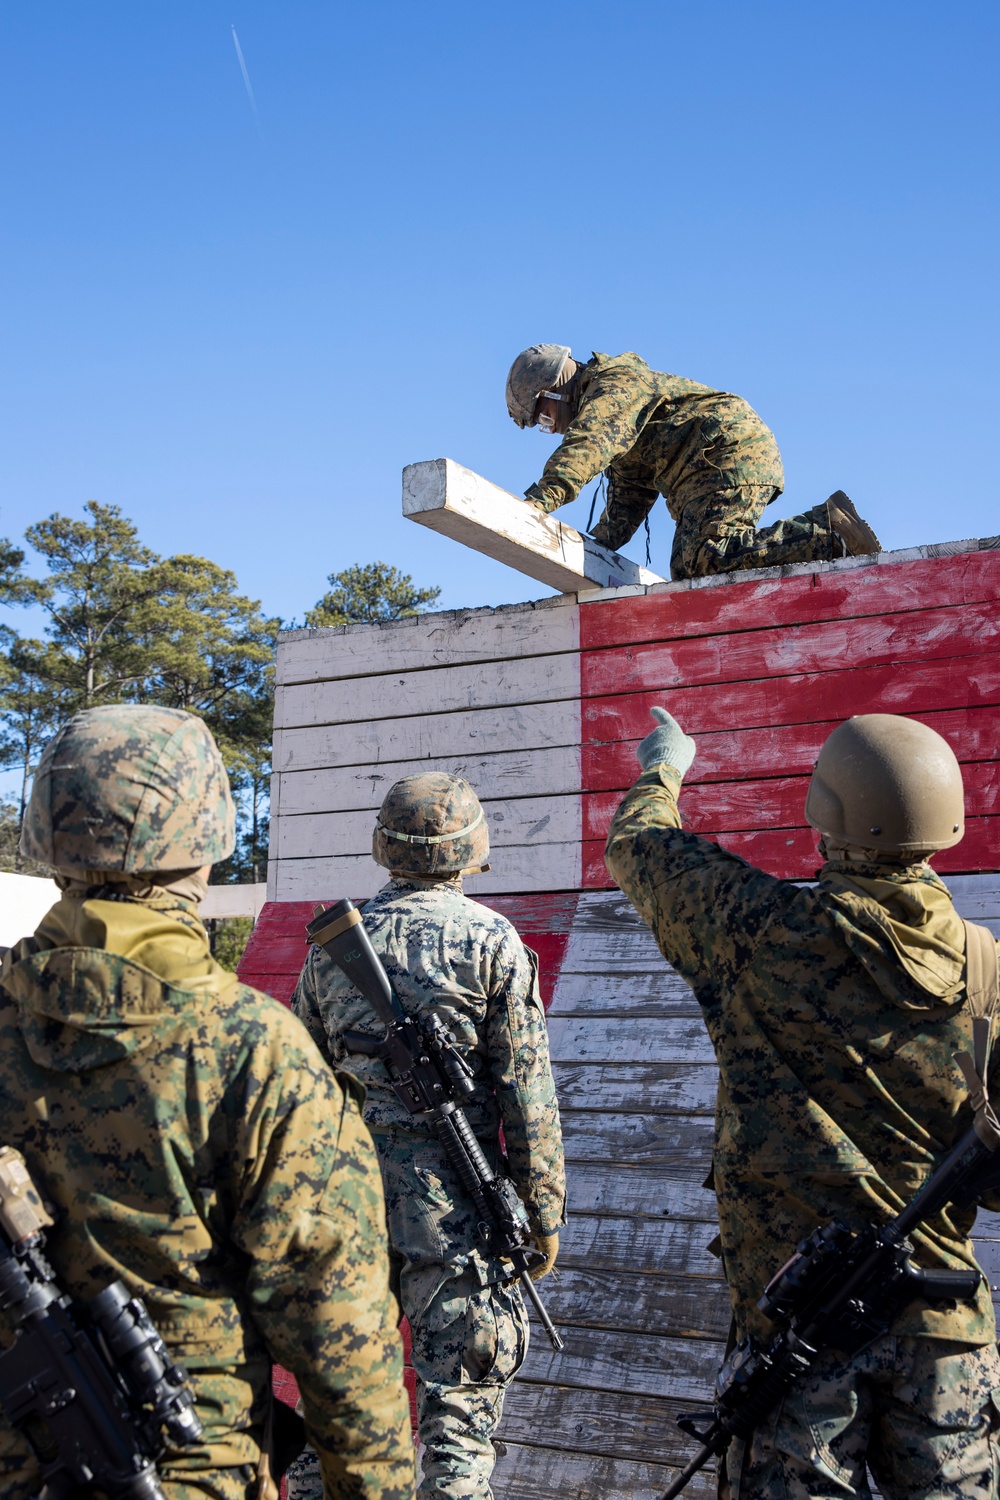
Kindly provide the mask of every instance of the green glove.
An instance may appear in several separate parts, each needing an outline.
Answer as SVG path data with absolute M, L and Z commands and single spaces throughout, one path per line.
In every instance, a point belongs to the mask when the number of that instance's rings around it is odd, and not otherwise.
M 696 751 L 695 741 L 683 731 L 671 714 L 661 707 L 652 707 L 651 716 L 658 726 L 641 741 L 637 748 L 637 755 L 641 766 L 644 771 L 656 765 L 665 763 L 673 767 L 683 776 L 692 764 Z
M 524 497 L 527 502 L 540 510 L 544 513 L 548 513 L 550 509 L 549 505 L 543 494 L 539 485 L 536 483 L 530 486 L 524 493 Z

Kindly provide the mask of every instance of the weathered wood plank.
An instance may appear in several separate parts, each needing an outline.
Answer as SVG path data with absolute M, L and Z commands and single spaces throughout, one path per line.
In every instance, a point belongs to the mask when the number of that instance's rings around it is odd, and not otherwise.
M 666 1463 L 680 1468 L 693 1456 L 695 1442 L 676 1426 L 677 1416 L 691 1408 L 689 1403 L 608 1391 L 601 1392 L 541 1385 L 528 1381 L 517 1381 L 508 1394 L 499 1439 L 509 1444 L 545 1442 L 547 1446 L 573 1454 L 592 1453 L 632 1460 L 640 1453 L 646 1463 Z M 707 1405 L 708 1391 L 696 1405 Z M 603 1491 L 590 1492 L 586 1500 L 591 1500 Z
M 680 796 L 679 809 L 684 826 L 694 832 L 725 830 L 730 832 L 802 827 L 809 777 L 772 777 L 760 780 L 730 781 L 683 785 Z M 967 764 L 963 769 L 967 816 L 991 812 L 996 806 L 1000 789 L 1000 765 L 995 761 Z M 583 838 L 605 840 L 612 818 L 626 788 L 583 796 Z
M 580 736 L 580 710 L 578 701 L 568 699 L 546 704 L 517 704 L 449 713 L 422 713 L 405 717 L 373 717 L 367 721 L 275 730 L 272 763 L 278 772 L 353 766 L 368 771 L 384 762 L 420 770 L 424 761 L 459 761 L 465 756 L 579 746 Z
M 581 608 L 580 645 L 587 651 L 711 635 L 737 633 L 759 628 L 796 626 L 804 622 L 836 621 L 992 601 L 1000 597 L 1000 563 L 995 552 L 970 552 L 950 558 L 923 559 L 891 565 L 891 557 L 881 559 L 882 565 L 861 568 L 820 570 L 813 567 L 796 577 L 755 574 L 734 576 L 727 587 L 683 589 L 671 584 L 638 596 L 588 601 Z
M 676 1469 L 656 1464 L 581 1453 L 566 1453 L 560 1449 L 505 1443 L 492 1478 L 492 1486 L 499 1500 L 598 1500 L 658 1500 L 681 1466 Z M 716 1490 L 715 1480 L 705 1471 L 694 1478 L 685 1491 L 686 1500 L 715 1500 Z
M 331 856 L 294 860 L 270 859 L 268 867 L 268 900 L 273 901 L 302 901 L 335 900 L 348 891 L 354 899 L 367 899 L 386 882 L 386 873 L 369 856 L 351 855 L 341 857 Z M 578 842 L 530 847 L 507 846 L 500 851 L 489 872 L 469 879 L 466 892 L 474 899 L 487 894 L 574 891 L 581 887 L 581 846 Z
M 712 1144 L 712 1122 L 709 1118 L 676 1116 L 602 1113 L 589 1111 L 567 1110 L 562 1115 L 563 1135 L 567 1157 L 576 1160 L 620 1159 L 626 1161 L 682 1165 L 693 1175 L 704 1176 L 708 1169 Z
M 633 1062 L 618 1065 L 556 1062 L 553 1068 L 560 1108 L 566 1110 L 571 1108 L 622 1113 L 713 1114 L 716 1094 L 717 1072 L 712 1065 L 653 1064 Z
M 678 1399 L 700 1399 L 711 1389 L 724 1349 L 724 1341 L 674 1338 L 662 1335 L 568 1326 L 560 1330 L 566 1347 L 560 1352 L 553 1351 L 546 1338 L 534 1338 L 521 1373 L 524 1379 L 558 1385 L 627 1392 Z
M 403 469 L 403 513 L 406 517 L 504 563 L 561 592 L 598 586 L 645 585 L 661 581 L 660 576 L 603 547 L 553 516 L 549 516 L 447 457 L 408 465 Z
M 620 1018 L 697 1018 L 701 1012 L 689 986 L 667 967 L 665 960 L 660 958 L 661 972 L 612 974 L 590 973 L 567 973 L 564 965 L 560 973 L 549 1015 L 554 1016 L 612 1015 Z
M 810 774 L 822 744 L 839 721 L 827 720 L 816 723 L 762 726 L 748 729 L 730 729 L 698 734 L 696 758 L 685 779 L 685 785 L 749 778 L 757 779 Z M 1000 739 L 1000 709 L 996 706 L 951 709 L 943 712 L 915 712 L 910 714 L 945 737 L 962 764 L 993 759 Z M 635 751 L 638 739 L 586 747 L 586 789 L 593 792 L 627 787 L 635 781 L 638 769 Z
M 726 1340 L 731 1316 L 729 1292 L 723 1279 L 686 1278 L 663 1274 L 639 1274 L 626 1270 L 602 1271 L 567 1269 L 545 1280 L 544 1298 L 548 1312 L 561 1329 L 569 1325 L 623 1331 L 627 1330 L 675 1337 Z
M 979 655 L 1000 645 L 1000 614 L 993 601 L 853 619 L 806 620 L 791 630 L 784 626 L 747 631 L 584 652 L 581 662 L 581 693 L 586 697 L 695 685 L 745 681 L 886 666 L 902 661 L 929 661 Z
M 965 919 L 971 921 L 984 921 L 1000 918 L 1000 874 L 994 873 L 949 876 L 947 883 L 956 906 Z M 1000 848 L 998 848 L 998 863 L 1000 863 Z
M 699 1019 L 660 1019 L 551 1017 L 549 1028 L 550 1049 L 553 1060 L 570 1063 L 628 1063 L 640 1058 L 645 1063 L 711 1062 L 715 1058 L 703 1024 Z
M 875 711 L 917 715 L 933 705 L 938 711 L 1000 705 L 1000 658 L 994 649 L 949 660 L 928 660 L 901 655 L 895 662 L 882 666 L 862 666 L 781 676 L 756 675 L 739 685 L 739 718 L 743 729 L 800 724 L 838 722 L 854 714 Z M 688 732 L 695 736 L 732 729 L 732 697 L 714 685 L 679 685 L 669 690 L 661 687 L 626 694 L 616 682 L 604 697 L 589 698 L 582 703 L 583 745 L 640 740 L 650 729 L 650 708 L 658 704 L 666 706 Z
M 513 798 L 506 800 L 483 800 L 492 848 L 499 849 L 508 846 L 535 846 L 543 844 L 564 844 L 579 840 L 581 831 L 581 812 L 579 795 Z M 375 816 L 371 809 L 346 811 L 281 816 L 277 824 L 275 854 L 278 859 L 298 859 L 324 856 L 333 852 L 339 857 L 370 852 Z
M 700 830 L 702 834 L 754 865 L 782 878 L 804 883 L 815 877 L 819 863 L 816 834 L 808 827 L 748 831 Z M 973 817 L 967 817 L 965 835 L 961 843 L 934 855 L 933 864 L 938 874 L 990 872 L 996 868 L 997 850 L 1000 845 L 1000 817 Z M 591 887 L 604 887 L 612 885 L 604 864 L 604 840 L 583 840 L 583 885 Z
M 286 686 L 275 700 L 275 728 L 285 728 L 362 722 L 381 716 L 393 718 L 506 705 L 536 704 L 579 697 L 579 659 L 573 652 L 488 663 L 429 669 L 419 672 L 393 673 L 340 681 Z
M 718 1278 L 720 1262 L 707 1248 L 719 1232 L 716 1224 L 691 1220 L 623 1218 L 572 1213 L 560 1236 L 560 1265 L 566 1269 L 647 1271 L 680 1276 Z M 707 1164 L 700 1169 L 702 1177 L 707 1169 Z
M 578 793 L 581 787 L 580 752 L 578 745 L 536 749 L 525 746 L 497 754 L 451 754 L 420 761 L 382 761 L 372 765 L 284 772 L 280 777 L 280 816 L 379 808 L 387 789 L 405 776 L 418 772 L 441 771 L 468 779 L 483 801 L 511 797 L 534 797 Z
M 699 1220 L 717 1229 L 716 1199 L 713 1193 L 701 1185 L 709 1167 L 707 1163 L 700 1177 L 683 1174 L 655 1164 L 635 1164 L 619 1161 L 574 1161 L 567 1162 L 568 1201 L 574 1215 L 629 1216 Z
M 278 690 L 291 684 L 529 656 L 579 649 L 579 609 L 574 600 L 547 599 L 523 604 L 431 613 L 397 620 L 282 632 L 278 638 L 276 680 Z

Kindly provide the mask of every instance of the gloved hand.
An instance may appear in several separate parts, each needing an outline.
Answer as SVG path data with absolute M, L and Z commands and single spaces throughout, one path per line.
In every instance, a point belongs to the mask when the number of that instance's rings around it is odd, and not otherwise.
M 549 508 L 541 490 L 539 485 L 536 483 L 530 486 L 524 493 L 525 502 L 544 513 L 549 513 Z
M 642 740 L 637 748 L 637 756 L 644 771 L 658 764 L 665 763 L 673 767 L 683 776 L 692 764 L 696 751 L 695 741 L 683 731 L 671 714 L 661 707 L 653 707 L 650 714 L 658 726 Z
M 554 1267 L 558 1252 L 558 1232 L 549 1235 L 535 1234 L 531 1236 L 536 1249 L 545 1256 L 545 1260 L 530 1270 L 529 1275 L 533 1281 L 539 1280 L 551 1272 Z

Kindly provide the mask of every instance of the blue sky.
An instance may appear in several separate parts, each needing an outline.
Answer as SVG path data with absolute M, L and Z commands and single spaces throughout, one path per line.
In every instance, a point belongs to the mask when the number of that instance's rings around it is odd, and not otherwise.
M 570 343 L 575 352 L 637 350 L 654 366 L 744 394 L 778 434 L 788 485 L 770 518 L 805 508 L 844 487 L 890 547 L 1000 532 L 995 475 L 986 461 L 996 437 L 997 52 L 1000 6 L 974 3 L 669 3 L 343 4 L 66 2 L 7 5 L 0 14 L 2 348 L 0 532 L 16 538 L 30 522 L 93 497 L 120 505 L 159 552 L 198 552 L 235 570 L 242 588 L 286 619 L 303 615 L 333 569 L 379 557 L 442 589 L 442 606 L 479 605 L 539 596 L 539 585 L 401 519 L 400 471 L 405 462 L 447 454 L 517 493 L 538 476 L 552 441 L 514 428 L 503 409 L 503 380 L 513 354 L 536 339 Z M 661 505 L 653 529 L 653 565 L 666 572 L 671 528 Z M 232 43 L 235 23 L 258 107 L 255 121 Z M 587 505 L 561 513 L 584 525 Z

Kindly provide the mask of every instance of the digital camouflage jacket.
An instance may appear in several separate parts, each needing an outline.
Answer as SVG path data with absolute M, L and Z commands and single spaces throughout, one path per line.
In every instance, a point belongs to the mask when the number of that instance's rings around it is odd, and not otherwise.
M 643 773 L 614 816 L 606 847 L 607 869 L 651 929 L 665 958 L 690 983 L 704 1016 L 720 1067 L 713 1169 L 725 1266 L 739 1331 L 765 1335 L 770 1327 L 755 1305 L 767 1281 L 811 1229 L 836 1215 L 853 1227 L 888 1221 L 909 1201 L 972 1121 L 967 1090 L 951 1054 L 971 1049 L 972 1021 L 963 1011 L 964 987 L 950 1000 L 930 995 L 901 965 L 879 902 L 845 894 L 842 865 L 826 864 L 814 889 L 767 875 L 714 843 L 682 829 L 676 805 L 680 779 L 672 768 L 660 765 Z M 945 1309 L 914 1301 L 896 1320 L 893 1333 L 988 1344 L 997 1338 L 989 1288 L 984 1281 L 974 1302 Z M 948 1209 L 914 1233 L 916 1265 L 963 1269 L 975 1264 L 970 1232 L 976 1212 Z M 945 889 L 926 863 L 903 870 L 874 865 L 880 881 L 901 889 L 900 907 L 919 921 L 921 888 Z M 990 1066 L 995 1088 L 1000 1082 L 999 1047 Z
M 502 1121 L 510 1173 L 526 1206 L 534 1231 L 549 1234 L 564 1220 L 565 1184 L 561 1130 L 548 1050 L 547 1028 L 538 989 L 536 960 L 504 917 L 469 899 L 452 883 L 423 887 L 394 879 L 363 907 L 365 927 L 403 1007 L 412 1015 L 431 1010 L 441 1017 L 473 1071 L 477 1091 L 463 1107 L 475 1132 L 483 1141 L 495 1141 Z M 374 1131 L 396 1127 L 425 1134 L 430 1128 L 411 1116 L 392 1090 L 382 1061 L 353 1053 L 349 1058 L 341 1038 L 350 1029 L 381 1036 L 383 1028 L 366 1002 L 318 946 L 310 949 L 291 1004 L 326 1056 L 349 1067 L 366 1087 L 365 1119 Z
M 773 486 L 775 498 L 784 486 L 783 467 L 774 435 L 744 399 L 677 376 L 654 371 L 634 352 L 612 357 L 596 352 L 578 376 L 577 411 L 561 442 L 547 462 L 540 481 L 526 493 L 548 513 L 577 498 L 583 486 L 603 470 L 609 470 L 609 500 L 594 535 L 611 549 L 623 546 L 650 512 L 658 494 L 664 495 L 670 515 L 676 522 L 687 502 L 748 485 Z
M 12 948 L 0 970 L 0 1142 L 16 1145 L 58 1218 L 49 1240 L 49 1254 L 65 1291 L 88 1298 L 119 1277 L 144 1300 L 169 1349 L 194 1380 L 204 1444 L 168 1453 L 159 1466 L 169 1500 L 240 1500 L 252 1493 L 270 1392 L 271 1359 L 295 1372 L 311 1439 L 321 1454 L 329 1493 L 341 1500 L 406 1500 L 413 1487 L 412 1449 L 394 1302 L 389 1294 L 383 1192 L 373 1146 L 352 1091 L 333 1075 L 298 1021 L 279 1003 L 241 984 L 215 964 L 193 905 L 162 892 L 151 901 L 61 899 L 32 937 Z M 39 1475 L 18 1437 L 0 1421 L 0 1496 L 13 1500 L 36 1493 Z

